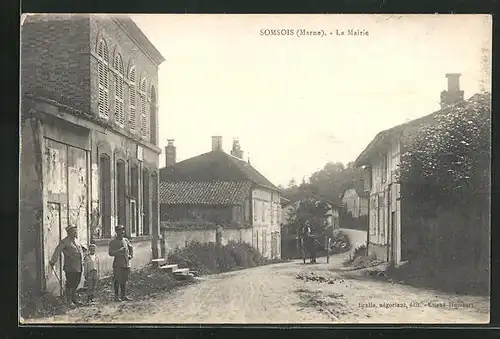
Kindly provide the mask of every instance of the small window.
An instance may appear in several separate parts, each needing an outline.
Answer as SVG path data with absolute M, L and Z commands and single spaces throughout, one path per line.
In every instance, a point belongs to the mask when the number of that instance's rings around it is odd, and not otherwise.
M 254 221 L 257 221 L 258 220 L 257 201 L 255 200 L 253 200 L 253 211 Z
M 382 182 L 383 183 L 387 182 L 387 178 L 388 164 L 388 157 L 387 155 L 383 157 L 382 164 L 381 172 Z

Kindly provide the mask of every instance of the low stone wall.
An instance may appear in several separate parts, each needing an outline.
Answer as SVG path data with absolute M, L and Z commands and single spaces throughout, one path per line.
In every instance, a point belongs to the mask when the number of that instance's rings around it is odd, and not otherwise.
M 367 236 L 367 232 L 365 231 L 360 230 L 348 229 L 341 228 L 340 231 L 344 233 L 349 239 L 351 245 L 351 249 L 350 252 L 353 253 L 357 247 L 364 246 L 362 245 L 366 246 Z
M 387 246 L 370 243 L 368 247 L 368 251 L 370 255 L 373 254 L 375 254 L 377 259 L 379 259 L 383 261 L 387 261 L 388 260 L 387 255 Z
M 162 256 L 164 256 L 178 248 L 183 249 L 189 242 L 196 241 L 202 243 L 216 242 L 216 228 L 215 224 L 205 223 L 192 223 L 188 225 L 180 224 L 174 227 L 170 224 L 169 227 L 162 227 L 160 243 L 160 247 L 162 248 Z M 240 242 L 240 241 L 252 244 L 252 228 L 226 228 L 222 230 L 222 244 L 225 245 L 230 241 Z
M 152 254 L 151 243 L 152 241 L 150 237 L 144 237 L 136 239 L 132 238 L 131 242 L 134 249 L 134 254 L 133 258 L 130 262 L 132 269 L 136 269 L 141 268 L 151 263 L 152 258 Z M 100 277 L 104 277 L 112 275 L 113 268 L 112 270 L 113 257 L 109 256 L 109 245 L 110 239 L 100 240 L 96 241 L 97 242 L 96 253 L 98 254 L 100 262 Z

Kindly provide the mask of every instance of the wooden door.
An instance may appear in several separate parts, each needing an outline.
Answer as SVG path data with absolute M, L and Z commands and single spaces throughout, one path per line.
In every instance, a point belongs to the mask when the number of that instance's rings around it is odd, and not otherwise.
M 68 189 L 69 223 L 77 226 L 79 239 L 83 245 L 88 244 L 88 201 L 87 197 L 88 193 L 87 157 L 87 151 L 69 146 L 68 147 Z
M 64 229 L 66 228 L 68 220 L 67 189 L 67 146 L 49 139 L 44 139 L 45 146 L 42 165 L 43 169 L 43 179 L 44 203 L 42 230 L 42 267 L 44 279 L 42 286 L 45 291 L 58 295 L 62 295 L 65 277 L 62 273 L 63 260 L 62 256 L 52 271 L 49 262 L 60 240 L 66 236 Z

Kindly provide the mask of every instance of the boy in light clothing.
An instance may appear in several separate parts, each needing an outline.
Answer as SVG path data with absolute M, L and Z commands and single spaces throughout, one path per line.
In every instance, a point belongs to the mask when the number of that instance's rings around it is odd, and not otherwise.
M 99 256 L 95 253 L 96 247 L 94 243 L 89 246 L 89 250 L 85 258 L 84 263 L 85 278 L 87 282 L 88 290 L 88 302 L 94 302 L 95 293 L 99 280 Z

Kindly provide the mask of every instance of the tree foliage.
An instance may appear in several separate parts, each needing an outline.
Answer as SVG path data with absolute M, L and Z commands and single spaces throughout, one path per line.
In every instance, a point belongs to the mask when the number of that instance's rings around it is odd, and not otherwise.
M 406 139 L 406 151 L 402 154 L 399 175 L 399 180 L 406 185 L 426 189 L 411 189 L 405 190 L 412 198 L 430 201 L 442 201 L 447 199 L 450 203 L 454 204 L 458 201 L 466 201 L 473 194 L 488 192 L 490 183 L 490 132 L 491 128 L 490 105 L 490 94 L 484 94 L 475 96 L 460 104 L 436 113 L 434 122 L 426 125 L 413 137 Z
M 446 269 L 449 275 L 461 269 L 476 277 L 479 282 L 487 281 L 488 276 L 490 213 L 489 197 L 490 185 L 490 145 L 491 121 L 490 94 L 481 94 L 434 114 L 433 122 L 423 126 L 419 132 L 406 139 L 398 175 L 401 183 L 401 197 L 405 212 L 402 216 L 403 233 L 405 246 L 409 260 L 422 260 L 429 271 L 437 268 Z M 461 278 L 456 278 L 458 284 Z
M 311 198 L 299 200 L 289 214 L 289 221 L 286 226 L 290 234 L 298 234 L 305 223 L 309 221 L 312 232 L 318 236 L 322 236 L 328 233 L 328 217 L 331 213 L 331 207 L 327 202 Z
M 353 187 L 362 188 L 362 174 L 361 169 L 354 169 L 352 163 L 345 165 L 339 162 L 329 162 L 320 170 L 312 173 L 310 177 L 299 185 L 292 179 L 283 193 L 284 197 L 293 201 L 304 199 L 313 196 L 319 197 L 335 203 L 341 203 L 341 196 L 346 189 Z

